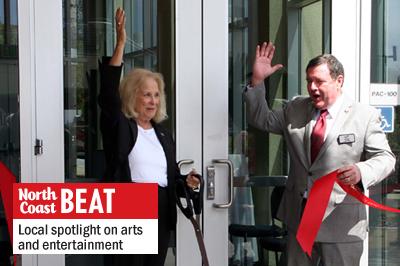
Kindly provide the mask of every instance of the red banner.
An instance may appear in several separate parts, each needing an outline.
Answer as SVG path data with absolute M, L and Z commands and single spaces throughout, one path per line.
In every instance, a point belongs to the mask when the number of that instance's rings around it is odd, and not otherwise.
M 135 183 L 28 183 L 18 183 L 13 185 L 13 218 L 16 219 L 121 219 L 158 219 L 158 184 L 146 183 L 141 184 Z
M 149 183 L 144 184 L 130 183 L 16 183 L 16 179 L 6 166 L 0 162 L 0 191 L 3 203 L 14 254 L 157 254 L 158 210 L 158 185 Z M 14 255 L 14 265 L 17 259 Z

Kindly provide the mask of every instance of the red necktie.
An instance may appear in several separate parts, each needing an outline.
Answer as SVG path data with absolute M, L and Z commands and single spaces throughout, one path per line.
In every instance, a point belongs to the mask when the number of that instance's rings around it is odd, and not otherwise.
M 321 147 L 324 142 L 324 137 L 326 129 L 326 117 L 328 113 L 329 112 L 325 109 L 320 111 L 320 115 L 316 122 L 311 135 L 311 162 L 315 162 L 314 161 L 318 154 Z

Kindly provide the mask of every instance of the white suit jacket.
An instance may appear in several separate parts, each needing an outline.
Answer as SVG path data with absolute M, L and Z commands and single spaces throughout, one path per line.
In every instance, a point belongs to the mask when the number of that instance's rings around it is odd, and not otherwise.
M 303 196 L 307 188 L 307 180 L 313 181 L 343 166 L 356 164 L 360 170 L 362 178 L 362 188 L 366 189 L 384 179 L 394 171 L 395 157 L 391 151 L 386 136 L 380 127 L 380 114 L 375 108 L 357 103 L 345 97 L 343 103 L 331 129 L 314 162 L 311 164 L 310 153 L 311 122 L 316 111 L 309 97 L 299 97 L 287 103 L 281 110 L 271 110 L 265 99 L 265 88 L 262 84 L 254 88 L 247 89 L 244 93 L 247 106 L 247 114 L 250 124 L 262 130 L 282 135 L 285 139 L 290 157 L 290 164 L 287 184 L 277 216 L 295 233 L 301 218 Z M 328 205 L 323 222 L 319 231 L 316 241 L 325 242 L 344 242 L 359 241 L 365 238 L 368 226 L 365 207 L 346 193 L 335 183 Z

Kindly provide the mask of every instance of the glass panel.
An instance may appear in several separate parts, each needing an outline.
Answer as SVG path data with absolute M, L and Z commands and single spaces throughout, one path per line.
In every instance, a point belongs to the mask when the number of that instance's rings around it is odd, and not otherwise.
M 276 257 L 262 248 L 257 238 L 239 236 L 242 225 L 248 226 L 246 230 L 254 226 L 271 224 L 271 209 L 269 205 L 272 187 L 277 184 L 271 175 L 286 175 L 286 150 L 281 137 L 268 134 L 255 129 L 248 125 L 246 119 L 245 107 L 242 96 L 243 89 L 251 75 L 255 47 L 259 42 L 271 40 L 275 43 L 276 47 L 285 47 L 285 34 L 286 4 L 281 1 L 254 1 L 232 0 L 229 3 L 229 154 L 229 159 L 234 163 L 234 200 L 229 212 L 229 265 L 264 265 L 270 260 L 273 266 Z M 280 107 L 283 101 L 286 91 L 282 73 L 278 73 L 269 79 L 268 86 L 267 100 L 275 107 Z M 275 54 L 275 60 L 284 64 L 287 51 L 279 48 Z
M 99 126 L 99 109 L 97 103 L 97 97 L 99 90 L 99 83 L 98 60 L 105 56 L 111 56 L 115 42 L 114 12 L 120 5 L 125 9 L 126 15 L 127 43 L 124 58 L 124 72 L 130 71 L 134 67 L 142 67 L 161 72 L 165 78 L 169 115 L 172 119 L 166 120 L 166 127 L 174 129 L 174 113 L 170 112 L 174 109 L 174 53 L 173 46 L 174 11 L 173 1 L 115 0 L 116 1 L 63 0 L 64 56 L 64 121 L 65 153 L 65 172 L 66 182 L 98 182 L 104 173 L 105 161 Z M 83 265 L 110 265 L 109 256 L 91 255 L 66 255 L 66 265 L 78 266 Z M 171 248 L 165 265 L 175 265 L 175 258 Z M 159 27 L 163 30 L 161 35 Z
M 18 45 L 18 28 L 17 5 L 17 0 L 1 0 L 0 3 L 0 98 L 0 160 L 19 180 L 20 176 L 20 125 L 19 102 L 19 68 Z M 12 250 L 2 202 L 0 198 L 0 265 L 12 265 Z
M 305 69 L 310 59 L 322 53 L 323 49 L 323 40 L 322 30 L 323 24 L 322 11 L 322 1 L 319 1 L 302 8 L 301 17 L 301 79 L 301 95 L 307 95 L 307 89 Z
M 371 64 L 371 83 L 394 83 L 400 84 L 400 61 L 397 53 L 400 46 L 400 38 L 397 33 L 400 31 L 400 20 L 398 15 L 400 11 L 400 2 L 396 0 L 378 0 L 372 1 Z M 400 265 L 400 245 L 398 244 L 400 239 L 400 221 L 399 216 L 388 212 L 383 212 L 370 207 L 369 261 L 369 265 Z M 373 199 L 396 208 L 400 208 L 400 198 L 399 194 L 400 164 L 397 158 L 396 172 L 391 176 L 370 190 L 370 194 Z M 400 106 L 394 106 L 394 114 L 395 120 L 393 133 L 386 133 L 392 150 L 399 159 L 400 153 L 400 125 L 399 121 L 400 113 Z
M 400 84 L 400 59 L 398 54 L 400 46 L 400 38 L 397 33 L 400 29 L 398 14 L 400 7 L 400 2 L 395 0 L 377 0 L 372 2 L 372 24 L 371 63 L 371 83 L 395 83 Z

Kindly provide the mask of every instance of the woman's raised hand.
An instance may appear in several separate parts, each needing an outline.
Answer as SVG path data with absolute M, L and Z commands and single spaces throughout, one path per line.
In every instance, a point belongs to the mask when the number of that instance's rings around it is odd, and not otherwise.
M 126 21 L 125 12 L 120 6 L 116 11 L 115 16 L 115 21 L 117 37 L 117 46 L 120 45 L 125 46 L 126 41 L 126 37 L 125 22 Z
M 125 23 L 126 19 L 124 10 L 120 7 L 116 10 L 115 17 L 116 36 L 117 35 L 116 41 L 116 45 L 114 51 L 114 52 L 110 61 L 109 64 L 113 66 L 121 66 L 123 59 L 124 50 L 127 36 L 126 37 Z

